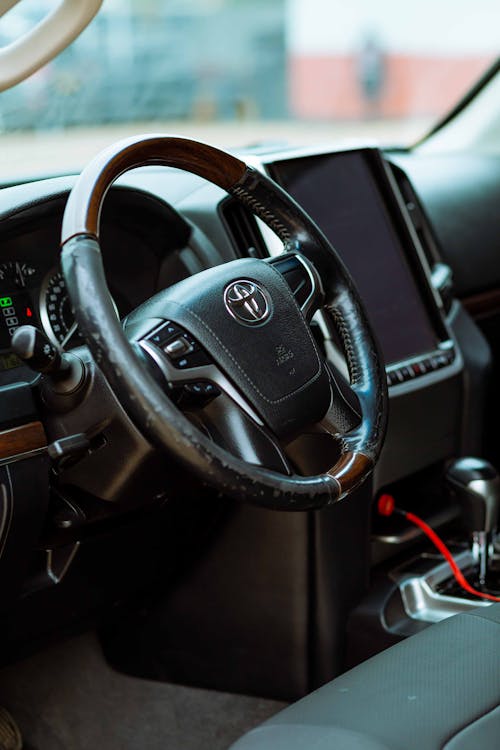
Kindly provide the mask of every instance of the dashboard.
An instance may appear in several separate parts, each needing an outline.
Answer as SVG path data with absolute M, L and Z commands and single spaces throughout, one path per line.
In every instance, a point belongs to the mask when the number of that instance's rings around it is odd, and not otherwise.
M 158 549 L 168 557 L 169 571 L 190 555 L 194 560 L 221 518 L 225 519 L 220 550 L 216 543 L 209 553 L 210 572 L 178 607 L 180 650 L 187 654 L 194 644 L 182 642 L 183 634 L 201 630 L 226 643 L 266 641 L 269 633 L 279 633 L 280 665 L 271 676 L 300 692 L 305 686 L 291 671 L 298 651 L 304 662 L 314 637 L 321 655 L 325 638 L 334 638 L 342 608 L 331 602 L 331 591 L 352 607 L 366 592 L 368 570 L 403 552 L 411 542 L 405 520 L 395 519 L 390 531 L 377 525 L 371 502 L 382 490 L 404 498 L 403 508 L 414 509 L 436 527 L 456 517 L 456 508 L 448 507 L 439 491 L 443 466 L 452 456 L 482 454 L 484 396 L 491 355 L 478 327 L 449 289 L 446 260 L 408 173 L 409 160 L 371 148 L 302 150 L 262 148 L 239 153 L 245 162 L 269 175 L 301 203 L 336 248 L 358 287 L 383 353 L 389 392 L 389 421 L 385 444 L 374 472 L 351 501 L 320 514 L 273 514 L 250 506 L 224 508 L 224 498 L 216 498 L 167 456 L 159 456 L 121 411 L 80 338 L 59 266 L 59 243 L 65 203 L 76 178 L 58 177 L 0 189 L 0 434 L 40 421 L 50 446 L 72 436 L 81 452 L 50 465 L 45 452 L 0 467 L 0 485 L 5 488 L 0 514 L 0 584 L 13 610 L 19 641 L 38 637 L 42 622 L 47 633 L 98 606 L 151 579 Z M 241 257 L 267 258 L 282 252 L 282 242 L 231 195 L 195 176 L 167 168 L 146 167 L 121 177 L 106 196 L 101 223 L 101 243 L 108 286 L 121 320 L 157 292 L 204 269 Z M 64 412 L 51 409 L 37 387 L 41 378 L 13 356 L 9 344 L 15 327 L 29 322 L 41 327 L 52 341 L 72 350 L 92 368 L 93 407 L 86 403 Z M 340 383 L 348 370 L 338 335 L 319 314 L 310 325 Z M 315 590 L 326 622 L 315 633 L 306 626 L 303 641 L 289 624 L 303 611 L 311 612 L 313 596 L 305 584 L 316 570 Z M 287 447 L 296 465 L 312 474 L 332 447 L 308 441 Z M 226 655 L 212 647 L 197 662 L 207 664 L 207 685 Z M 233 598 L 212 589 L 235 575 Z M 68 587 L 58 586 L 56 562 L 67 577 Z M 194 629 L 182 627 L 187 610 L 193 612 Z M 311 560 L 312 537 L 319 545 Z
M 19 326 L 31 324 L 41 328 L 53 343 L 67 350 L 83 343 L 77 327 L 59 264 L 59 239 L 64 199 L 54 198 L 49 194 L 34 206 L 20 219 L 17 215 L 5 221 L 0 257 L 0 374 L 13 369 L 13 378 L 21 363 L 10 350 L 10 339 Z M 151 196 L 132 191 L 114 190 L 102 220 L 102 237 L 104 260 L 117 315 L 122 318 L 160 288 L 164 276 L 169 284 L 190 274 L 180 258 L 190 232 L 186 223 L 170 209 Z M 143 228 L 146 217 L 147 231 Z
M 385 448 L 374 478 L 376 486 L 384 486 L 458 451 L 463 432 L 460 427 L 464 382 L 463 347 L 458 340 L 463 311 L 449 296 L 449 289 L 436 283 L 434 271 L 440 264 L 438 246 L 419 200 L 404 170 L 374 147 L 343 150 L 259 150 L 240 154 L 248 163 L 273 177 L 306 209 L 338 251 L 359 288 L 380 345 L 385 364 L 391 401 L 389 429 Z M 109 288 L 121 320 L 156 292 L 200 270 L 242 256 L 268 257 L 282 251 L 281 242 L 235 199 L 197 177 L 171 169 L 150 167 L 132 171 L 111 189 L 104 206 L 101 227 L 103 258 Z M 17 326 L 30 322 L 42 327 L 50 339 L 67 349 L 82 345 L 58 263 L 60 229 L 66 199 L 74 178 L 58 178 L 4 189 L 0 195 L 1 240 L 0 255 L 0 386 L 34 379 L 9 350 L 10 337 Z M 334 334 L 320 318 L 314 322 L 329 358 L 345 374 L 345 357 Z M 405 438 L 409 423 L 419 444 L 418 450 Z
M 455 364 L 460 368 L 460 353 L 456 350 L 443 308 L 443 302 L 431 279 L 436 249 L 418 233 L 410 208 L 418 203 L 415 195 L 405 196 L 409 181 L 375 149 L 353 149 L 346 151 L 298 152 L 252 155 L 250 161 L 282 185 L 310 214 L 343 258 L 359 288 L 381 346 L 389 388 L 405 385 Z M 102 220 L 102 243 L 105 268 L 118 316 L 122 319 L 149 296 L 194 272 L 236 256 L 257 253 L 264 257 L 273 251 L 273 239 L 241 210 L 238 216 L 218 192 L 199 185 L 196 177 L 188 185 L 187 194 L 193 197 L 183 213 L 162 202 L 177 174 L 167 170 L 145 171 L 137 172 L 131 184 L 152 189 L 147 193 L 124 187 L 114 189 L 106 202 Z M 82 344 L 58 262 L 58 245 L 64 198 L 44 200 L 41 195 L 34 208 L 12 218 L 17 229 L 8 231 L 0 255 L 0 373 L 20 367 L 20 363 L 10 350 L 10 337 L 19 326 L 30 322 L 42 328 L 52 342 L 68 349 Z M 198 252 L 188 249 L 189 238 L 194 236 L 196 228 L 201 239 Z M 225 254 L 217 243 L 222 231 L 231 247 Z M 244 230 L 251 227 L 251 236 L 245 237 Z M 207 231 L 201 233 L 198 223 Z
M 0 266 L 0 371 L 19 366 L 19 360 L 10 350 L 10 340 L 17 328 L 26 324 L 30 324 L 41 327 L 52 342 L 64 348 L 72 346 L 79 338 L 77 328 L 62 273 L 58 267 L 47 270 L 42 266 L 19 259 L 4 261 Z

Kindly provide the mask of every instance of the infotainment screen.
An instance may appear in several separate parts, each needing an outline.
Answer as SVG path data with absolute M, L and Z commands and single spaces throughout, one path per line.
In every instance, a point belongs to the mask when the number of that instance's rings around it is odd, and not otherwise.
M 407 259 L 397 230 L 382 197 L 366 153 L 361 150 L 293 159 L 275 162 L 269 170 L 273 178 L 285 188 L 309 214 L 323 231 L 345 262 L 357 285 L 380 343 L 386 366 L 437 349 L 438 337 Z

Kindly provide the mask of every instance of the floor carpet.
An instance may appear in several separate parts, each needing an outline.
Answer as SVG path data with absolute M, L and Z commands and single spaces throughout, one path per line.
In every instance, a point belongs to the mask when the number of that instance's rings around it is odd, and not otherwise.
M 235 739 L 282 708 L 284 704 L 273 701 L 138 679 L 116 672 L 105 662 L 96 634 L 88 634 L 62 642 L 26 660 L 0 670 L 0 704 L 9 710 L 18 723 L 26 743 L 35 750 L 133 750 L 226 750 Z

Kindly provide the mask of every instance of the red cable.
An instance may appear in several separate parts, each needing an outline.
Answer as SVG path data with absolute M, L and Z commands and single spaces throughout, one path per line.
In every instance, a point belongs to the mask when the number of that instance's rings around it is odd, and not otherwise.
M 380 497 L 378 501 L 378 510 L 381 515 L 389 516 L 395 511 L 403 514 L 407 520 L 413 523 L 423 531 L 444 557 L 450 566 L 453 574 L 458 584 L 469 593 L 487 600 L 496 602 L 500 602 L 500 598 L 490 594 L 477 590 L 468 583 L 454 559 L 452 554 L 445 544 L 429 525 L 419 517 L 413 513 L 396 509 L 394 498 L 386 494 Z
M 411 522 L 418 526 L 428 537 L 445 558 L 450 566 L 454 576 L 459 585 L 469 593 L 494 602 L 500 602 L 500 598 L 490 594 L 477 590 L 468 583 L 454 559 L 451 553 L 445 544 L 440 538 L 421 518 L 410 512 L 404 512 L 405 517 Z

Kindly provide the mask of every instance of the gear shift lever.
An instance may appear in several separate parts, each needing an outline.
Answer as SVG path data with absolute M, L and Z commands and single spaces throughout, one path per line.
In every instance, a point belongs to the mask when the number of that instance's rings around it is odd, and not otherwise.
M 462 508 L 463 521 L 472 538 L 472 551 L 474 558 L 479 564 L 479 581 L 481 585 L 485 585 L 488 570 L 489 556 L 489 547 L 493 532 L 496 528 L 498 521 L 500 502 L 500 477 L 495 468 L 485 460 L 471 457 L 457 459 L 448 467 L 445 478 L 448 489 L 458 500 Z

